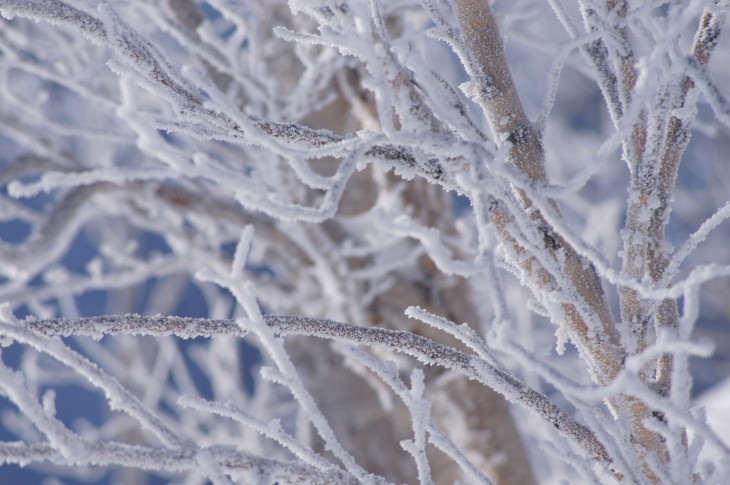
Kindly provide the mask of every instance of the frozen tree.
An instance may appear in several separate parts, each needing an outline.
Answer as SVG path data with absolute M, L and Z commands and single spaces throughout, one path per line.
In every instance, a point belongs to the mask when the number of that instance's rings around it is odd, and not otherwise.
M 727 155 L 730 151 L 729 48 L 722 40 L 728 0 L 382 0 L 0 0 L 0 236 L 0 337 L 3 348 L 0 366 L 0 477 L 15 465 L 15 474 L 92 483 L 366 483 L 491 483 L 729 484 L 730 450 L 693 402 L 693 379 L 719 380 L 714 351 L 727 355 L 729 232 L 721 223 L 730 215 Z

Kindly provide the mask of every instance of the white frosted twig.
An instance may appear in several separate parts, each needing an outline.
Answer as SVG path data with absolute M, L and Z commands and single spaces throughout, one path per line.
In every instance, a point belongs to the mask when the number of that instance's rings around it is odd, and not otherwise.
M 148 410 L 114 378 L 87 359 L 64 344 L 61 340 L 52 339 L 30 329 L 7 321 L 7 317 L 0 321 L 0 332 L 4 337 L 9 338 L 32 347 L 38 351 L 49 355 L 61 363 L 69 367 L 88 380 L 91 384 L 104 392 L 111 408 L 125 412 L 136 419 L 145 428 L 151 431 L 166 445 L 181 448 L 187 448 L 196 447 L 193 443 L 181 436 L 165 423 L 159 417 Z
M 66 346 L 61 340 L 49 338 L 21 326 L 11 321 L 12 315 L 7 304 L 3 304 L 2 313 L 0 317 L 0 335 L 28 345 L 40 352 L 47 354 L 85 378 L 95 387 L 103 391 L 110 407 L 128 414 L 153 433 L 168 447 L 180 449 L 198 449 L 193 442 L 176 432 L 158 416 L 144 407 L 145 406 L 115 379 L 83 356 Z M 34 422 L 47 422 L 46 429 L 52 433 L 52 441 L 62 439 L 66 446 L 77 445 L 70 451 L 74 456 L 84 452 L 78 447 L 79 440 L 70 441 L 59 433 L 63 431 L 49 419 L 44 420 L 35 412 Z M 204 471 L 218 485 L 227 485 L 231 482 L 223 474 L 218 463 L 205 459 Z M 25 398 L 22 411 L 32 409 L 32 403 Z
M 597 404 L 622 394 L 631 395 L 642 400 L 653 409 L 660 411 L 676 423 L 693 430 L 726 455 L 730 457 L 730 449 L 706 423 L 684 413 L 681 408 L 670 399 L 659 396 L 639 376 L 640 369 L 649 363 L 655 362 L 657 358 L 664 354 L 672 354 L 680 356 L 693 356 L 708 357 L 712 350 L 706 345 L 689 343 L 685 341 L 666 341 L 647 347 L 641 354 L 630 356 L 626 367 L 608 386 L 580 385 L 570 380 L 542 362 L 538 362 L 535 357 L 521 347 L 513 344 L 509 346 L 508 351 L 567 396 L 585 403 Z
M 86 444 L 81 452 L 72 463 L 67 459 L 50 443 L 30 444 L 18 442 L 0 442 L 0 463 L 10 463 L 25 465 L 36 462 L 48 461 L 61 465 L 80 465 L 111 466 L 113 465 L 173 473 L 192 472 L 199 471 L 198 454 L 202 451 L 208 453 L 226 470 L 232 475 L 245 477 L 255 483 L 263 475 L 276 482 L 284 484 L 310 483 L 320 485 L 342 484 L 347 485 L 357 485 L 358 481 L 339 470 L 322 471 L 302 464 L 274 460 L 239 451 L 231 446 L 216 446 L 200 449 L 165 449 L 131 445 L 113 442 L 95 442 Z
M 656 286 L 648 286 L 645 282 L 627 277 L 614 269 L 596 249 L 587 244 L 571 230 L 563 219 L 545 198 L 525 184 L 520 186 L 539 210 L 541 214 L 554 230 L 564 238 L 578 254 L 588 259 L 596 268 L 599 274 L 614 285 L 630 288 L 645 298 L 657 300 L 675 299 L 683 295 L 688 288 L 705 283 L 714 279 L 730 276 L 730 266 L 712 264 L 699 266 L 693 269 L 685 279 L 666 287 Z
M 74 460 L 83 453 L 83 440 L 69 429 L 60 421 L 50 414 L 31 392 L 27 388 L 24 377 L 21 373 L 12 371 L 0 361 L 0 394 L 5 396 L 16 405 L 23 415 L 27 417 L 39 431 L 45 435 L 51 445 L 67 460 Z
M 196 410 L 212 413 L 232 419 L 279 443 L 290 451 L 300 460 L 323 471 L 335 469 L 334 465 L 297 441 L 296 439 L 283 430 L 279 421 L 275 420 L 266 423 L 229 402 L 224 404 L 187 396 L 183 396 L 178 399 L 178 404 Z
M 687 66 L 691 76 L 694 81 L 698 86 L 717 117 L 726 127 L 730 127 L 730 104 L 713 83 L 709 80 L 706 72 L 696 66 L 692 62 L 688 62 Z
M 357 137 L 344 137 L 327 130 L 316 130 L 299 124 L 274 122 L 254 115 L 237 115 L 233 119 L 229 113 L 208 108 L 202 97 L 195 90 L 170 64 L 160 53 L 122 21 L 110 6 L 103 4 L 99 6 L 99 13 L 103 21 L 58 0 L 32 0 L 26 1 L 0 0 L 0 10 L 7 15 L 16 15 L 65 26 L 74 29 L 95 43 L 107 45 L 113 49 L 119 61 L 114 66 L 120 73 L 128 74 L 156 96 L 168 102 L 185 123 L 200 123 L 221 130 L 218 135 L 204 135 L 203 139 L 215 138 L 236 140 L 251 144 L 271 145 L 272 141 L 291 146 L 312 156 L 344 156 L 342 149 Z M 410 149 L 386 145 L 371 147 L 364 155 L 370 157 L 400 164 L 411 169 L 418 168 L 417 172 L 429 179 L 433 177 L 429 167 L 419 167 Z M 244 127 L 251 127 L 255 132 L 245 132 Z
M 270 196 L 264 199 L 252 195 L 247 191 L 240 191 L 236 193 L 237 200 L 254 211 L 259 210 L 283 220 L 311 222 L 322 222 L 333 217 L 336 213 L 341 198 L 344 192 L 347 182 L 354 172 L 368 148 L 361 148 L 355 150 L 341 162 L 336 173 L 331 178 L 327 180 L 328 188 L 319 207 L 307 207 L 299 205 L 283 203 Z
M 47 193 L 60 188 L 72 188 L 82 186 L 87 186 L 102 183 L 121 185 L 136 181 L 165 180 L 173 175 L 169 169 L 144 169 L 140 170 L 120 169 L 99 169 L 87 171 L 66 173 L 52 172 L 45 172 L 39 180 L 31 183 L 22 183 L 16 180 L 8 185 L 8 192 L 12 197 L 19 198 L 33 197 L 41 193 Z
M 448 455 L 477 483 L 484 485 L 492 485 L 491 481 L 484 475 L 480 469 L 471 462 L 453 441 L 435 422 L 430 414 L 430 410 L 420 417 L 424 422 L 428 435 L 429 442 Z M 400 378 L 388 367 L 371 355 L 359 349 L 343 345 L 338 345 L 338 350 L 346 356 L 353 359 L 376 375 L 391 388 L 394 393 L 410 408 L 414 405 L 410 392 Z M 419 465 L 427 470 L 427 463 Z M 418 414 L 420 411 L 413 410 Z M 414 420 L 418 416 L 413 416 Z M 419 469 L 419 474 L 423 473 Z
M 100 289 L 115 289 L 127 287 L 153 277 L 158 277 L 178 273 L 184 273 L 189 271 L 189 262 L 180 257 L 159 257 L 146 264 L 138 264 L 125 271 L 112 272 L 99 276 L 72 276 L 64 281 L 50 282 L 44 286 L 37 288 L 29 288 L 23 285 L 13 284 L 0 288 L 0 300 L 14 304 L 22 304 L 32 300 L 42 300 L 52 298 L 60 293 L 74 295 L 81 294 L 91 290 Z
M 294 316 L 281 316 L 265 315 L 262 319 L 275 335 L 301 335 L 312 336 L 355 345 L 382 346 L 414 357 L 425 364 L 442 366 L 454 370 L 495 390 L 509 400 L 519 404 L 536 413 L 551 424 L 562 434 L 583 448 L 601 463 L 608 465 L 612 461 L 603 446 L 588 429 L 569 416 L 545 396 L 527 386 L 505 371 L 495 367 L 478 357 L 471 356 L 409 332 L 366 327 L 359 327 L 329 320 Z M 28 320 L 27 324 L 34 330 L 51 335 L 89 334 L 98 335 L 101 330 L 111 333 L 158 334 L 173 335 L 176 327 L 183 329 L 186 335 L 212 335 L 205 319 L 189 319 L 158 317 L 134 318 L 125 323 L 125 316 L 105 316 L 97 322 L 94 318 L 82 319 L 83 324 L 78 333 L 74 332 L 73 321 L 60 319 Z M 234 320 L 213 320 L 211 325 L 225 327 L 224 332 L 246 334 L 246 330 L 238 327 Z M 118 323 L 118 328 L 109 324 L 114 321 Z
M 198 278 L 209 281 L 229 290 L 244 309 L 248 316 L 248 320 L 238 319 L 235 323 L 243 329 L 249 329 L 255 333 L 262 343 L 263 347 L 276 366 L 276 372 L 280 375 L 275 377 L 280 383 L 288 388 L 299 404 L 307 414 L 310 420 L 334 455 L 345 465 L 346 469 L 362 482 L 368 484 L 373 484 L 377 482 L 376 477 L 364 470 L 344 448 L 337 438 L 326 418 L 319 409 L 316 402 L 304 385 L 295 366 L 291 360 L 282 342 L 268 326 L 263 317 L 254 296 L 254 291 L 250 282 L 241 282 L 240 278 L 226 278 L 210 271 L 198 273 Z M 240 267 L 248 254 L 250 247 L 252 230 L 243 233 L 236 250 L 237 255 L 236 263 Z
M 541 133 L 544 132 L 546 122 L 554 105 L 559 85 L 559 79 L 565 63 L 570 55 L 574 50 L 583 48 L 585 44 L 597 41 L 601 37 L 596 31 L 579 37 L 575 36 L 569 41 L 562 45 L 553 60 L 548 76 L 548 85 L 541 105 L 540 112 L 536 123 Z
M 421 308 L 411 306 L 406 309 L 405 315 L 416 319 L 432 327 L 443 331 L 453 336 L 462 342 L 486 361 L 490 362 L 492 365 L 499 366 L 497 359 L 496 359 L 488 348 L 485 341 L 476 334 L 466 323 L 459 325 L 451 321 L 433 314 Z
M 280 38 L 287 41 L 313 45 L 319 45 L 333 48 L 338 50 L 343 55 L 357 55 L 357 50 L 346 44 L 338 41 L 332 38 L 328 38 L 324 36 L 292 31 L 284 27 L 279 26 L 274 28 L 274 33 Z
M 730 217 L 730 201 L 721 208 L 716 211 L 712 216 L 705 220 L 699 228 L 695 232 L 691 234 L 678 250 L 673 255 L 664 273 L 664 277 L 662 281 L 664 285 L 668 284 L 678 270 L 680 265 L 696 248 L 700 244 L 706 239 L 710 232 L 719 226 L 724 221 Z
M 254 233 L 254 226 L 249 224 L 245 226 L 239 238 L 239 241 L 236 248 L 231 266 L 230 277 L 232 281 L 242 277 L 247 260 L 249 251 L 250 251 Z
M 451 257 L 449 249 L 444 246 L 440 240 L 440 234 L 436 229 L 424 227 L 406 215 L 401 215 L 391 222 L 390 219 L 385 219 L 386 226 L 392 234 L 414 238 L 419 241 L 426 250 L 429 256 L 444 274 L 452 274 L 467 277 L 473 276 L 480 273 L 484 270 L 479 261 L 462 261 L 456 260 Z
M 414 437 L 412 440 L 406 440 L 401 442 L 401 446 L 413 456 L 416 463 L 417 471 L 420 485 L 434 485 L 431 470 L 426 451 L 427 429 L 431 423 L 431 402 L 424 398 L 425 385 L 423 371 L 419 368 L 415 368 L 411 373 L 410 389 L 404 392 L 402 396 L 411 416 L 412 426 Z
M 376 482 L 375 477 L 364 470 L 344 448 L 340 443 L 326 418 L 319 409 L 315 401 L 300 379 L 298 372 L 287 354 L 283 344 L 267 326 L 252 294 L 252 289 L 249 284 L 245 291 L 243 288 L 231 288 L 240 304 L 246 309 L 250 320 L 249 324 L 263 342 L 264 346 L 281 373 L 283 383 L 292 393 L 333 454 L 342 461 L 348 471 L 358 478 L 362 482 L 367 484 Z M 238 324 L 246 326 L 243 321 L 237 321 Z
M 69 247 L 80 228 L 92 214 L 87 209 L 89 200 L 108 188 L 108 185 L 99 183 L 70 190 L 54 207 L 52 211 L 25 244 L 19 247 L 4 244 L 0 242 L 0 256 L 4 262 L 0 269 L 0 273 L 21 279 L 33 276 L 42 268 L 47 266 L 61 256 Z

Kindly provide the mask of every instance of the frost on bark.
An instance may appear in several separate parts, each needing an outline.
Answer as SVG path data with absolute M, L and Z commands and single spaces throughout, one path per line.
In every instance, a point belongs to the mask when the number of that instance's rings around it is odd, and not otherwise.
M 711 358 L 712 344 L 698 335 L 728 321 L 723 289 L 730 272 L 725 221 L 729 214 L 723 153 L 727 153 L 730 113 L 722 58 L 730 52 L 723 34 L 727 1 L 647 2 L 619 1 L 337 0 L 196 1 L 0 0 L 0 275 L 0 427 L 0 465 L 22 464 L 17 481 L 69 477 L 91 483 L 140 483 L 151 478 L 184 483 L 497 483 L 715 484 L 730 481 L 730 451 L 722 435 L 693 404 L 692 378 L 703 379 L 723 358 L 690 369 L 690 358 Z M 729 353 L 718 336 L 714 351 L 721 357 Z

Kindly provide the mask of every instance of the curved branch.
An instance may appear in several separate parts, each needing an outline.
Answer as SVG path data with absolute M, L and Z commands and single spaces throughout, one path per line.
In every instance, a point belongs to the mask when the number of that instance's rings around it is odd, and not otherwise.
M 342 136 L 327 130 L 317 130 L 304 125 L 267 120 L 254 115 L 245 115 L 239 112 L 228 113 L 208 108 L 205 100 L 190 83 L 177 72 L 160 53 L 123 22 L 109 6 L 105 5 L 99 8 L 102 20 L 59 0 L 0 0 L 0 12 L 8 16 L 16 15 L 38 21 L 61 25 L 79 32 L 93 43 L 108 46 L 124 64 L 123 70 L 131 70 L 138 76 L 137 80 L 157 96 L 167 101 L 184 121 L 203 122 L 208 126 L 214 127 L 214 131 L 198 132 L 193 131 L 189 134 L 197 137 L 223 139 L 257 145 L 264 143 L 267 138 L 281 145 L 320 154 L 325 150 L 327 155 L 342 156 L 342 146 L 356 139 L 354 135 Z M 387 145 L 373 147 L 365 153 L 366 157 L 400 165 L 412 169 L 427 180 L 443 184 L 448 181 L 448 171 L 444 162 L 435 158 L 425 157 L 410 147 Z
M 564 436 L 588 452 L 590 456 L 607 468 L 611 467 L 612 460 L 603 445 L 589 429 L 571 417 L 542 394 L 527 386 L 505 370 L 478 357 L 470 355 L 409 332 L 351 325 L 330 320 L 295 316 L 282 316 L 266 315 L 263 320 L 279 336 L 295 335 L 312 336 L 357 345 L 382 345 L 392 350 L 412 356 L 424 364 L 441 366 L 461 373 L 503 395 L 507 400 L 519 404 L 536 413 L 552 425 Z M 111 315 L 76 319 L 55 318 L 39 320 L 28 319 L 24 322 L 30 329 L 49 336 L 85 335 L 99 338 L 104 335 L 143 335 L 160 336 L 173 335 L 184 338 L 209 337 L 220 335 L 245 336 L 248 332 L 242 329 L 235 320 L 129 315 Z

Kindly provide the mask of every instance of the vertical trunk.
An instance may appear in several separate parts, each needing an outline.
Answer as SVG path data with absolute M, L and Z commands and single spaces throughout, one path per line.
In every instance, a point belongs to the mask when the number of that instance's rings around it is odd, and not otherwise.
M 483 111 L 490 124 L 496 144 L 511 143 L 508 160 L 531 181 L 545 182 L 544 153 L 539 137 L 525 113 L 513 82 L 498 29 L 487 0 L 453 0 L 453 5 L 460 31 L 461 38 L 470 57 L 467 66 L 473 80 L 479 84 L 476 88 Z M 602 384 L 609 384 L 623 367 L 624 351 L 598 275 L 590 262 L 581 256 L 551 228 L 538 211 L 531 211 L 531 218 L 546 234 L 544 250 L 556 259 L 560 256 L 564 257 L 563 269 L 572 286 L 582 301 L 562 305 L 562 314 L 554 314 L 553 319 L 567 324 L 569 334 L 581 353 L 595 380 Z M 654 451 L 660 458 L 666 455 L 660 436 L 644 427 L 644 421 L 652 418 L 651 410 L 642 402 L 629 396 L 621 396 L 611 401 L 618 414 L 627 420 L 641 458 Z M 553 283 L 556 275 L 552 275 L 533 258 L 522 258 L 520 265 L 536 278 L 532 285 L 533 291 L 540 291 Z M 509 235 L 508 226 L 512 216 L 503 210 L 492 210 L 492 218 L 504 243 L 512 247 L 519 254 L 526 250 Z M 525 211 L 532 208 L 532 203 L 524 193 L 517 188 L 516 193 Z M 657 481 L 648 463 L 644 462 L 645 475 L 652 481 Z

